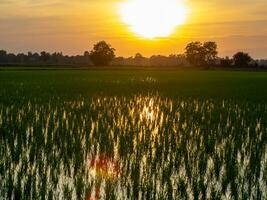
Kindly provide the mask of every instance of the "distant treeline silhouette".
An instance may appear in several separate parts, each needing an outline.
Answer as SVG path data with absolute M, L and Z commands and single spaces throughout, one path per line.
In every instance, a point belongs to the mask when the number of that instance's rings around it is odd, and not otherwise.
M 154 55 L 148 58 L 139 53 L 134 56 L 128 58 L 115 56 L 115 49 L 104 41 L 101 41 L 94 45 L 92 51 L 85 51 L 83 55 L 69 56 L 65 55 L 61 52 L 57 52 L 51 53 L 44 51 L 37 53 L 28 52 L 27 54 L 21 53 L 16 54 L 12 53 L 8 53 L 4 50 L 0 50 L 0 63 L 2 66 L 23 65 L 30 65 L 34 66 L 38 65 L 79 66 L 104 66 L 108 65 L 121 66 L 144 66 L 167 67 L 185 67 L 189 66 L 209 68 L 210 67 L 220 67 L 229 68 L 233 67 L 240 68 L 267 68 L 267 60 L 253 60 L 248 53 L 238 52 L 231 58 L 227 57 L 223 58 L 218 57 L 217 43 L 210 41 L 202 43 L 200 42 L 194 42 L 190 43 L 186 46 L 184 54 L 172 54 L 168 56 L 158 55 Z

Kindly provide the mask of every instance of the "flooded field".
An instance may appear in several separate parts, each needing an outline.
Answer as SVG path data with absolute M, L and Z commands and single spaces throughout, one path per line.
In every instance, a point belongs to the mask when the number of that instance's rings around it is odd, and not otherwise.
M 197 97 L 189 94 L 185 95 L 181 90 L 173 90 L 176 95 L 164 95 L 160 87 L 161 81 L 156 75 L 138 79 L 134 77 L 126 84 L 150 84 L 143 92 L 121 93 L 116 92 L 112 95 L 103 92 L 86 94 L 86 90 L 76 92 L 74 96 L 67 92 L 65 98 L 61 93 L 57 94 L 51 90 L 49 95 L 42 96 L 48 89 L 36 81 L 32 87 L 47 89 L 33 96 L 25 88 L 28 83 L 22 79 L 17 82 L 4 83 L 9 87 L 3 87 L 0 96 L 4 97 L 0 103 L 0 199 L 82 199 L 86 200 L 101 199 L 267 199 L 267 104 L 262 101 L 250 100 L 242 100 L 228 96 L 224 98 L 205 95 Z M 125 80 L 118 80 L 107 84 L 120 85 L 125 85 Z M 8 88 L 19 88 L 10 92 L 10 103 L 6 96 L 9 92 Z

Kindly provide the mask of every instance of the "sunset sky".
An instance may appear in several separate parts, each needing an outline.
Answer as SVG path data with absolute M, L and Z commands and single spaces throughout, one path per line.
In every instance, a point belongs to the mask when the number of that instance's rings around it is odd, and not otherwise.
M 220 56 L 231 55 L 235 52 L 240 50 L 248 52 L 255 58 L 267 58 L 267 0 L 214 0 L 210 1 L 192 0 L 185 0 L 184 3 L 188 9 L 187 15 L 183 25 L 177 26 L 173 34 L 167 37 L 150 39 L 143 38 L 132 32 L 122 19 L 119 12 L 119 3 L 123 2 L 128 0 L 77 0 L 73 1 L 59 0 L 0 0 L 0 49 L 4 49 L 10 52 L 22 52 L 47 50 L 51 52 L 58 51 L 71 55 L 76 54 L 81 54 L 86 50 L 90 50 L 95 42 L 101 40 L 105 40 L 113 46 L 117 50 L 116 55 L 127 56 L 131 56 L 138 52 L 146 56 L 154 54 L 160 54 L 167 55 L 173 53 L 183 53 L 185 45 L 189 42 L 198 40 L 201 41 L 209 40 L 216 41 L 219 47 Z

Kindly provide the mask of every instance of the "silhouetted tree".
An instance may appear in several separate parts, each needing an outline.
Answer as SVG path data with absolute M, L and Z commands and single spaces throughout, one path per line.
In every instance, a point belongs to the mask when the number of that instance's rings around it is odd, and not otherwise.
M 206 64 L 215 64 L 215 59 L 216 61 L 218 53 L 217 48 L 217 44 L 214 42 L 208 41 L 210 42 L 205 42 L 203 45 L 205 56 L 205 60 Z
M 150 64 L 153 66 L 167 66 L 167 58 L 166 56 L 158 55 L 154 55 L 150 57 Z
M 34 61 L 35 63 L 39 61 L 40 57 L 41 56 L 37 53 L 34 53 L 32 56 L 33 63 Z
M 11 53 L 7 54 L 7 56 L 6 61 L 0 61 L 2 63 L 6 63 L 4 64 L 9 63 L 17 63 L 18 61 L 17 60 L 17 56 L 15 54 Z
M 204 49 L 202 43 L 198 42 L 190 42 L 186 47 L 186 49 L 185 54 L 188 61 L 193 65 L 197 66 L 201 66 L 205 64 L 205 54 Z
M 188 65 L 188 63 L 185 56 L 180 54 L 176 55 L 174 54 L 172 54 L 168 56 L 156 55 L 150 57 L 150 65 L 154 66 L 171 67 L 179 67 Z
M 87 51 L 85 51 L 83 57 L 84 55 L 84 62 L 87 64 L 91 63 L 90 62 L 90 53 Z
M 192 65 L 199 66 L 203 66 L 207 65 L 214 64 L 217 57 L 218 52 L 217 51 L 217 44 L 214 42 L 206 42 L 203 44 L 200 42 L 192 42 L 187 45 L 185 51 L 186 49 L 185 54 L 187 59 Z
M 108 44 L 104 41 L 102 41 L 95 44 L 93 49 L 90 53 L 90 58 L 94 65 L 99 66 L 104 65 L 108 65 L 115 57 L 115 49 L 111 47 L 112 46 Z
M 0 50 L 0 64 L 6 66 L 11 66 L 15 64 L 47 65 L 52 64 L 52 65 L 77 66 L 85 66 L 92 65 L 93 60 L 95 65 L 107 65 L 111 61 L 111 65 L 122 66 L 151 66 L 174 67 L 189 66 L 189 61 L 192 65 L 199 66 L 205 66 L 216 65 L 224 67 L 230 67 L 234 64 L 239 67 L 253 66 L 255 68 L 259 67 L 267 69 L 267 60 L 254 60 L 247 54 L 239 51 L 234 57 L 234 59 L 229 59 L 228 57 L 220 59 L 217 56 L 217 44 L 214 42 L 206 42 L 202 43 L 198 42 L 193 42 L 187 45 L 185 54 L 172 54 L 168 56 L 158 55 L 151 56 L 150 58 L 145 57 L 138 53 L 134 56 L 126 58 L 120 57 L 115 58 L 115 50 L 110 45 L 103 41 L 96 44 L 91 52 L 85 51 L 83 55 L 67 56 L 60 52 L 51 53 L 43 51 L 40 54 L 32 52 L 28 52 L 27 54 L 21 53 L 16 54 L 8 53 L 4 50 Z
M 233 60 L 232 62 L 232 58 L 231 60 L 227 55 L 226 57 L 221 59 L 221 66 L 223 67 L 227 67 L 225 68 L 230 67 L 231 67 Z
M 144 58 L 141 53 L 136 53 L 134 58 L 137 62 L 142 60 Z
M 62 53 L 54 52 L 55 53 L 51 54 L 50 58 L 52 63 L 55 64 L 57 64 L 61 62 L 62 60 L 63 54 Z
M 27 56 L 25 54 L 21 53 L 20 52 L 17 56 L 19 63 L 25 63 L 26 59 Z
M 27 55 L 29 58 L 33 56 L 32 52 L 28 52 L 28 55 Z
M 47 63 L 49 61 L 50 57 L 50 53 L 43 51 L 40 53 L 40 58 L 42 62 Z
M 236 53 L 233 57 L 233 61 L 235 66 L 240 67 L 248 67 L 250 62 L 252 61 L 252 59 L 249 55 L 248 53 L 240 52 Z
M 118 66 L 122 66 L 127 65 L 126 60 L 124 57 L 117 57 L 112 60 L 112 65 Z
M 133 59 L 133 64 L 139 66 L 143 66 L 147 65 L 147 58 L 143 57 L 141 53 L 136 53 L 135 57 Z
M 7 58 L 6 60 L 7 54 L 8 53 L 4 50 L 0 50 L 0 62 L 6 62 Z
M 176 54 L 178 55 L 172 54 L 168 56 L 168 66 L 183 66 L 188 65 L 188 63 L 186 59 L 185 55 L 181 54 Z
M 87 51 L 84 52 L 84 57 L 90 57 L 90 53 Z

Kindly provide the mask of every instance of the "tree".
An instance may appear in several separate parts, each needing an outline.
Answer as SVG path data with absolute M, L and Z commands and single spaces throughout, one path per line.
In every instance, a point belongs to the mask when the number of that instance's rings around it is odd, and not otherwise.
M 208 41 L 210 42 L 205 42 L 203 45 L 205 56 L 205 60 L 206 64 L 214 64 L 218 54 L 217 48 L 217 44 L 214 42 Z
M 89 57 L 90 55 L 91 54 L 87 51 L 84 52 L 84 57 Z
M 50 58 L 52 62 L 52 63 L 56 63 L 57 64 L 61 62 L 59 61 L 61 61 L 63 56 L 62 52 L 53 52 L 55 53 L 51 54 Z
M 227 67 L 225 68 L 230 67 L 231 67 L 232 63 L 232 59 L 230 59 L 227 55 L 226 57 L 221 59 L 221 66 L 223 67 Z
M 93 49 L 90 53 L 90 58 L 94 65 L 99 66 L 103 65 L 101 66 L 108 65 L 115 57 L 115 49 L 111 47 L 112 46 L 108 44 L 104 41 L 102 41 L 95 44 Z
M 22 53 L 18 53 L 20 54 L 17 54 L 17 56 L 19 63 L 24 63 L 26 60 L 26 55 Z
M 145 59 L 142 55 L 141 53 L 136 53 L 134 59 L 134 64 L 137 65 L 142 65 Z
M 192 65 L 199 66 L 204 65 L 205 61 L 204 49 L 202 45 L 202 43 L 198 42 L 190 42 L 186 47 L 186 49 L 185 54 L 187 59 Z
M 50 53 L 43 51 L 40 53 L 40 58 L 42 62 L 47 63 L 49 61 L 50 57 Z
M 248 67 L 250 62 L 252 61 L 252 59 L 249 55 L 248 53 L 240 52 L 236 53 L 233 57 L 233 59 L 235 66 L 240 67 Z
M 134 59 L 139 60 L 143 59 L 144 58 L 141 53 L 136 53 Z
M 189 43 L 186 47 L 186 49 L 185 54 L 188 61 L 192 64 L 196 66 L 203 66 L 207 65 L 214 64 L 217 57 L 218 52 L 217 51 L 217 44 L 214 42 L 208 41 L 210 42 L 206 42 L 203 44 L 200 42 L 195 42 Z
M 6 62 L 7 52 L 4 50 L 0 50 L 0 62 Z
M 90 53 L 87 51 L 85 51 L 83 56 L 84 58 L 84 62 L 87 64 L 91 63 L 90 62 Z

